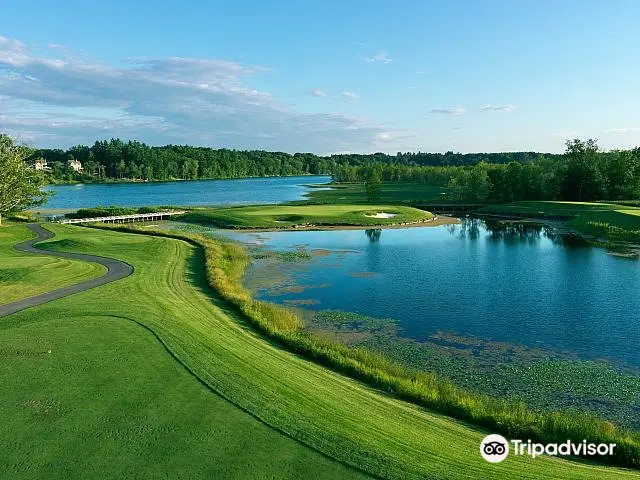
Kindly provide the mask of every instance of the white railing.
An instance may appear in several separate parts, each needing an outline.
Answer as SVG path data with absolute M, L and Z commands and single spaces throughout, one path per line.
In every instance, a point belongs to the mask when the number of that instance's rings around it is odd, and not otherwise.
M 167 217 L 175 215 L 180 215 L 186 213 L 185 211 L 171 211 L 169 212 L 161 212 L 153 213 L 135 214 L 88 218 L 72 219 L 67 219 L 59 220 L 59 223 L 64 224 L 92 223 L 103 222 L 107 223 L 110 222 L 121 222 L 141 220 L 160 220 L 164 217 Z

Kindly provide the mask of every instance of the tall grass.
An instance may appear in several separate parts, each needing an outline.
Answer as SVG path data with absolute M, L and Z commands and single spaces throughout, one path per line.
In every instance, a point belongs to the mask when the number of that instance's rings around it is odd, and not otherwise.
M 170 232 L 132 227 L 100 227 L 161 236 L 185 240 L 202 248 L 205 256 L 206 277 L 209 284 L 219 295 L 239 309 L 255 328 L 291 351 L 384 391 L 393 396 L 510 437 L 547 443 L 558 443 L 570 440 L 579 443 L 585 440 L 594 443 L 615 443 L 614 455 L 607 457 L 593 457 L 592 460 L 635 468 L 640 467 L 640 433 L 621 429 L 612 423 L 579 411 L 541 412 L 532 410 L 520 401 L 504 400 L 457 388 L 454 384 L 431 373 L 412 370 L 381 355 L 362 348 L 355 348 L 334 342 L 305 331 L 301 319 L 287 308 L 254 299 L 242 284 L 242 276 L 251 259 L 245 249 L 237 244 L 212 239 L 199 234 Z

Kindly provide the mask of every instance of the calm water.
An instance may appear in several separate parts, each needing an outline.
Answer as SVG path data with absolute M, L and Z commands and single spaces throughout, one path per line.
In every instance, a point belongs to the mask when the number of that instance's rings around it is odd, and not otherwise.
M 571 353 L 587 359 L 604 358 L 636 367 L 640 366 L 640 261 L 609 256 L 604 250 L 563 240 L 541 227 L 514 226 L 493 228 L 475 220 L 456 226 L 386 230 L 316 231 L 228 234 L 237 240 L 280 250 L 303 248 L 314 253 L 312 260 L 293 263 L 285 262 L 254 261 L 247 280 L 256 288 L 257 297 L 276 302 L 301 305 L 305 308 L 346 310 L 373 317 L 398 319 L 405 335 L 422 341 L 438 331 L 534 347 L 538 346 Z
M 114 205 L 123 206 L 146 206 L 165 205 L 180 206 L 213 205 L 269 204 L 300 200 L 309 189 L 303 185 L 311 183 L 317 184 L 330 182 L 330 177 L 322 176 L 303 176 L 299 177 L 282 177 L 229 180 L 210 180 L 150 183 L 106 184 L 86 184 L 51 186 L 50 190 L 55 192 L 46 205 L 39 208 L 52 209 L 73 209 L 89 207 Z

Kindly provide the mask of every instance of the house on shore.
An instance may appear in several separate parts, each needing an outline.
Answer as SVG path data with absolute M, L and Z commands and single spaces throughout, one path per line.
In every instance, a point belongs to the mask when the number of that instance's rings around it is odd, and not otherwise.
M 33 168 L 36 170 L 44 171 L 45 170 L 50 170 L 50 168 L 47 163 L 47 161 L 41 158 L 39 158 L 34 161 Z
M 80 161 L 79 161 L 75 159 L 72 159 L 68 160 L 68 168 L 78 173 L 82 173 L 83 171 L 83 167 Z

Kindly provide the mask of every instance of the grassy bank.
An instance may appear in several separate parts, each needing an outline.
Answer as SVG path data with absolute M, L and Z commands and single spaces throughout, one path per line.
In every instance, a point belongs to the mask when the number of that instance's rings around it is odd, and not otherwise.
M 511 438 L 522 438 L 550 442 L 560 442 L 569 439 L 579 443 L 584 439 L 598 443 L 617 443 L 616 456 L 605 460 L 625 466 L 638 466 L 640 462 L 640 435 L 624 431 L 605 421 L 578 412 L 564 413 L 544 413 L 531 411 L 521 403 L 501 400 L 457 389 L 452 383 L 427 373 L 414 371 L 367 350 L 350 348 L 304 331 L 301 320 L 291 311 L 282 307 L 253 299 L 243 286 L 241 280 L 249 259 L 245 250 L 239 245 L 219 242 L 200 235 L 160 232 L 153 233 L 185 239 L 200 245 L 205 253 L 207 280 L 222 297 L 236 306 L 255 327 L 292 351 L 390 393 L 394 396 L 462 420 L 502 433 Z
M 569 226 L 582 233 L 614 242 L 640 242 L 640 208 L 626 205 L 607 203 L 567 202 L 554 202 L 526 201 L 507 204 L 493 205 L 481 208 L 478 212 L 483 213 L 502 215 L 512 215 L 544 219 L 559 219 L 566 220 Z
M 81 314 L 71 301 L 59 304 L 61 309 L 45 310 L 20 317 L 25 321 L 0 330 L 0 413 L 3 419 L 0 429 L 0 478 L 31 479 L 218 478 L 263 478 L 296 479 L 305 477 L 310 468 L 321 478 L 365 478 L 349 468 L 329 459 L 272 429 L 226 400 L 213 394 L 174 359 L 152 333 L 129 319 L 105 313 Z M 50 313 L 65 311 L 65 316 Z
M 101 265 L 70 260 L 47 257 L 37 257 L 29 254 L 16 251 L 12 246 L 32 238 L 33 234 L 22 224 L 8 224 L 0 227 L 0 306 L 24 298 L 30 297 L 51 290 L 60 288 L 102 275 L 107 270 Z
M 179 219 L 186 222 L 212 225 L 221 228 L 274 228 L 291 228 L 297 226 L 374 226 L 421 222 L 429 220 L 434 217 L 431 213 L 408 207 L 382 205 L 358 205 L 283 205 L 240 207 L 212 209 L 208 208 L 196 208 L 183 216 Z M 391 214 L 392 218 L 376 218 L 375 215 L 381 213 Z
M 447 191 L 446 186 L 438 185 L 415 183 L 381 183 L 379 197 L 377 201 L 384 204 L 406 204 L 414 202 L 440 200 Z M 368 204 L 372 203 L 369 199 L 364 184 L 333 184 L 329 185 L 332 189 L 326 190 L 327 185 L 318 185 L 319 188 L 312 189 L 307 195 L 308 201 L 312 203 L 325 204 Z
M 639 478 L 639 472 L 544 457 L 511 457 L 499 464 L 489 464 L 479 456 L 478 445 L 486 432 L 387 396 L 273 345 L 251 331 L 231 306 L 207 287 L 202 250 L 184 242 L 154 236 L 134 235 L 68 226 L 53 225 L 56 237 L 49 247 L 116 257 L 136 267 L 133 275 L 119 281 L 4 318 L 0 330 L 29 329 L 3 357 L 24 352 L 25 368 L 17 372 L 0 362 L 3 379 L 0 406 L 13 416 L 21 408 L 15 397 L 24 381 L 18 373 L 40 369 L 33 379 L 48 378 L 57 357 L 29 354 L 62 348 L 66 340 L 71 362 L 61 365 L 59 381 L 47 381 L 46 398 L 62 398 L 59 409 L 51 408 L 46 415 L 34 415 L 28 429 L 9 422 L 2 423 L 3 476 L 30 478 L 37 477 L 84 478 L 90 467 L 102 477 L 158 476 L 166 472 L 191 478 L 282 478 L 278 471 L 303 453 L 292 449 L 291 457 L 270 447 L 275 441 L 250 429 L 240 433 L 244 438 L 231 453 L 205 435 L 216 436 L 214 429 L 223 429 L 217 440 L 224 443 L 235 427 L 235 416 L 226 420 L 226 413 L 197 403 L 191 393 L 186 400 L 159 380 L 160 387 L 147 396 L 145 388 L 131 391 L 136 382 L 132 364 L 123 363 L 117 371 L 101 373 L 96 383 L 68 383 L 71 366 L 90 378 L 103 363 L 100 351 L 118 361 L 127 349 L 137 348 L 128 332 L 121 336 L 127 345 L 102 345 L 100 331 L 91 334 L 91 347 L 77 350 L 70 336 L 51 337 L 56 343 L 30 344 L 31 332 L 37 332 L 47 321 L 81 319 L 76 325 L 95 326 L 94 318 L 114 329 L 112 320 L 138 324 L 159 341 L 174 361 L 172 369 L 186 368 L 203 386 L 282 433 L 336 460 L 384 478 L 412 479 L 513 478 L 537 479 L 542 478 Z M 300 457 L 306 468 L 302 476 L 342 479 L 353 470 L 331 470 L 316 457 Z M 209 265 L 208 269 L 234 270 L 236 262 L 225 249 L 217 266 Z M 138 363 L 149 362 L 147 348 L 134 355 Z M 156 381 L 154 371 L 141 373 L 150 382 Z M 191 427 L 196 439 L 183 441 Z M 53 430 L 61 441 L 48 441 Z M 97 410 L 77 407 L 90 402 Z M 80 361 L 96 357 L 90 366 Z M 219 420 L 214 424 L 205 422 L 205 417 Z M 116 385 L 128 388 L 134 399 Z M 203 429 L 192 427 L 203 420 Z M 43 342 L 49 338 L 43 329 Z

